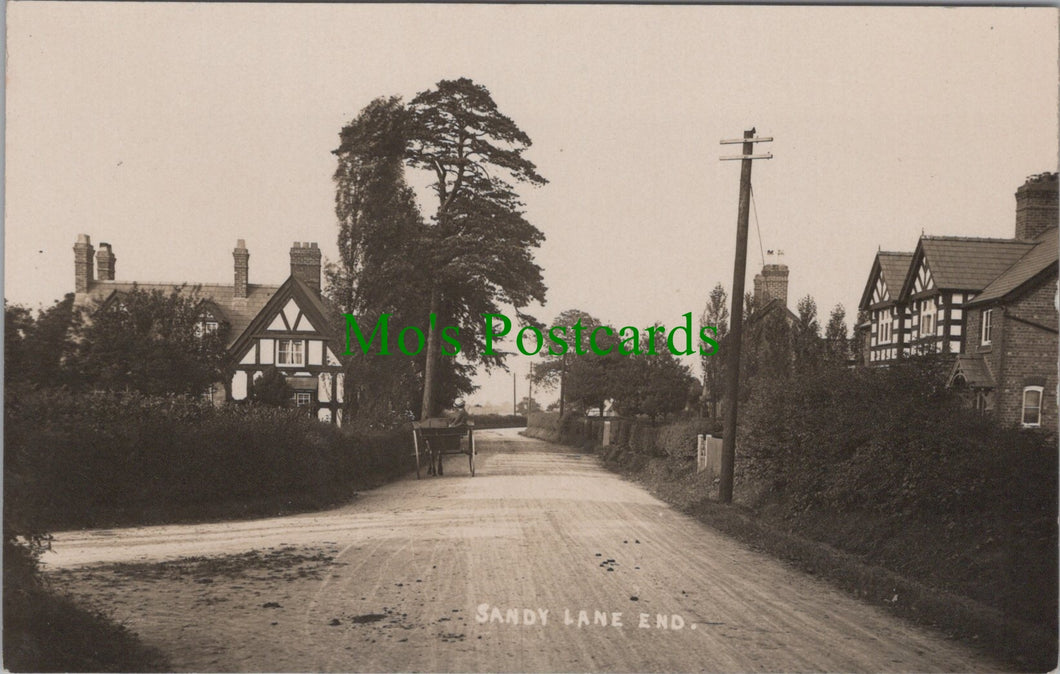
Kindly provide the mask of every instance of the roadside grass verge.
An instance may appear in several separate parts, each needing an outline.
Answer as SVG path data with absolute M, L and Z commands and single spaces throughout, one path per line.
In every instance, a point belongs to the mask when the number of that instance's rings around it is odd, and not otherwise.
M 987 655 L 1006 662 L 1018 671 L 1051 671 L 1057 666 L 1057 634 L 1043 623 L 1022 620 L 982 602 L 873 563 L 872 556 L 855 554 L 797 531 L 775 513 L 764 513 L 739 504 L 727 505 L 716 502 L 716 484 L 703 474 L 696 475 L 693 462 L 673 458 L 647 457 L 617 448 L 598 448 L 607 467 L 647 487 L 652 494 L 715 529 L 755 549 L 792 564 L 795 568 L 822 578 L 849 593 L 915 623 L 935 628 L 950 636 L 982 650 Z M 894 546 L 906 546 L 905 556 L 916 561 L 910 567 L 925 567 L 935 560 L 936 554 L 921 536 L 903 538 L 900 532 L 895 532 Z M 823 530 L 841 519 L 849 530 L 872 531 L 879 523 L 861 513 L 851 512 L 836 516 L 808 515 Z
M 657 426 L 630 420 L 611 420 L 611 445 L 601 448 L 602 420 L 540 415 L 522 435 L 595 451 L 610 469 L 647 487 L 654 495 L 730 537 L 824 579 L 855 596 L 919 624 L 933 627 L 1020 671 L 1051 671 L 1057 665 L 1056 597 L 1057 559 L 1055 509 L 1049 522 L 1048 507 L 1023 507 L 1021 499 L 1049 500 L 1049 455 L 1024 451 L 1029 461 L 1002 466 L 975 464 L 951 475 L 952 489 L 987 488 L 1012 478 L 1043 485 L 1041 497 L 1016 494 L 1004 499 L 1005 488 L 994 497 L 966 500 L 962 508 L 933 509 L 929 501 L 943 495 L 931 481 L 893 496 L 875 484 L 869 504 L 839 507 L 809 500 L 807 489 L 791 487 L 802 475 L 792 476 L 793 466 L 780 476 L 791 477 L 785 488 L 756 474 L 746 454 L 736 464 L 736 504 L 718 504 L 716 481 L 695 471 L 694 445 L 685 437 L 697 428 L 688 420 Z M 859 467 L 833 461 L 823 473 L 820 489 L 836 488 L 827 481 L 843 481 Z M 888 464 L 884 455 L 867 472 L 900 481 L 902 465 Z M 945 481 L 948 465 L 938 467 L 938 480 Z M 995 482 L 983 483 L 984 474 Z M 949 457 L 939 451 L 939 461 Z

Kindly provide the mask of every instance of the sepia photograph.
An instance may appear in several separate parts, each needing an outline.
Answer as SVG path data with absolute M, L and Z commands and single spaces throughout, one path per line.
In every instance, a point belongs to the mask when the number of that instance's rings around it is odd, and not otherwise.
M 7 3 L 4 165 L 3 669 L 21 672 L 1040 672 L 1058 668 L 1058 439 L 1060 10 L 1052 6 L 892 6 L 631 4 L 63 2 L 16 0 Z

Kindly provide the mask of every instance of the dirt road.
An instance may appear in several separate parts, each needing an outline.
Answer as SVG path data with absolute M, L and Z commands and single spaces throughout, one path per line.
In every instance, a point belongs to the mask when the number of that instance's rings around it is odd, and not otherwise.
M 470 479 L 464 457 L 448 457 L 444 478 L 407 479 L 361 495 L 351 506 L 324 513 L 246 522 L 59 534 L 46 560 L 54 583 L 111 614 L 167 653 L 178 671 L 995 671 L 1003 668 L 940 636 L 913 627 L 707 529 L 602 468 L 594 457 L 504 431 L 480 432 L 478 474 Z

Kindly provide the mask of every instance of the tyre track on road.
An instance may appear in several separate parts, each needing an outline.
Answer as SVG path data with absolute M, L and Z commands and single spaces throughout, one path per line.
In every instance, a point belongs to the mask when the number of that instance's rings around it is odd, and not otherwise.
M 216 578 L 208 587 L 122 580 L 127 585 L 93 585 L 90 595 L 104 607 L 132 611 L 139 633 L 168 651 L 177 670 L 274 671 L 1000 671 L 1003 667 L 938 634 L 906 623 L 707 528 L 604 469 L 595 457 L 507 432 L 482 431 L 476 478 L 453 456 L 443 477 L 403 480 L 369 492 L 349 506 L 324 513 L 251 522 L 57 535 L 57 558 L 77 587 L 77 568 L 86 562 L 242 552 L 281 543 L 334 553 L 318 580 L 297 578 L 248 596 L 241 578 Z M 548 622 L 529 625 L 507 623 L 508 609 L 548 610 Z M 575 618 L 584 609 L 589 619 L 621 613 L 622 626 L 565 624 L 564 610 Z M 213 603 L 190 622 L 187 607 L 201 605 L 204 596 Z M 275 594 L 278 608 L 262 611 L 261 601 Z M 210 653 L 193 652 L 195 643 L 213 644 Z M 667 630 L 654 627 L 657 614 L 667 616 Z M 482 604 L 488 605 L 487 622 L 476 621 Z M 641 613 L 649 614 L 651 628 L 639 627 Z M 684 618 L 683 629 L 673 629 L 673 614 Z

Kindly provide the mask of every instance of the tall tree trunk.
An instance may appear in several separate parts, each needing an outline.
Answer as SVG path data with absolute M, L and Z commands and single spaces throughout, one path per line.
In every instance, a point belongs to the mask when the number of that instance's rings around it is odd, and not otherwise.
M 438 370 L 437 366 L 440 353 L 440 332 L 441 328 L 437 323 L 437 319 L 440 309 L 440 292 L 436 287 L 431 289 L 430 316 L 427 338 L 427 350 L 424 374 L 424 384 L 421 415 L 421 420 L 433 416 L 438 383 Z

